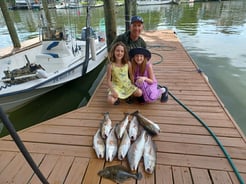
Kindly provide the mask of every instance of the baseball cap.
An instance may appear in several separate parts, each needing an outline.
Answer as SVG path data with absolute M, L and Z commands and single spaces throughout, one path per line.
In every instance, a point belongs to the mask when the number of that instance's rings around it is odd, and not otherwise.
M 132 16 L 131 19 L 131 24 L 133 24 L 135 22 L 139 22 L 143 23 L 143 18 L 139 16 Z

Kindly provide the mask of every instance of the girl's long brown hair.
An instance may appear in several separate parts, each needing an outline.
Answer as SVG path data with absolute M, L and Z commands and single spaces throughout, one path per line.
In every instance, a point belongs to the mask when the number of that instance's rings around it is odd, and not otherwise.
M 124 57 L 122 59 L 122 64 L 127 64 L 129 60 L 129 58 L 127 48 L 125 44 L 123 42 L 119 41 L 120 42 L 116 42 L 112 47 L 109 54 L 109 62 L 115 62 L 116 60 L 115 55 L 114 55 L 116 47 L 118 46 L 122 46 L 124 49 Z
M 131 61 L 132 65 L 133 76 L 137 70 L 138 65 L 139 66 L 139 72 L 140 72 L 139 75 L 142 76 L 144 75 L 144 72 L 146 68 L 147 62 L 146 56 L 145 58 L 144 56 L 144 60 L 142 64 L 140 65 L 137 64 L 135 61 L 134 56 L 136 55 L 134 55 L 131 60 L 132 62 Z

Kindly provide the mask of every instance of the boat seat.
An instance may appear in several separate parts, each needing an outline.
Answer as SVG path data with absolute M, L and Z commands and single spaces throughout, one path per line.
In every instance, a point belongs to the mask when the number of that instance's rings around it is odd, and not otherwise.
M 50 50 L 58 45 L 60 43 L 57 41 L 56 41 L 52 42 L 52 43 L 48 45 L 46 49 L 49 50 Z

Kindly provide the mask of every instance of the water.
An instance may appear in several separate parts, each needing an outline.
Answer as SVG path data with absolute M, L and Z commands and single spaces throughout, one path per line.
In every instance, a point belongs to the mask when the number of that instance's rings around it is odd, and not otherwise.
M 245 52 L 246 30 L 246 1 L 241 0 L 235 1 L 209 2 L 202 2 L 190 4 L 138 7 L 138 14 L 144 18 L 145 24 L 145 30 L 156 30 L 171 29 L 176 32 L 183 45 L 193 59 L 198 65 L 200 69 L 204 71 L 208 77 L 211 84 L 222 101 L 242 130 L 246 135 L 246 100 L 245 96 L 246 86 L 246 56 Z M 77 108 L 78 102 L 80 102 L 86 92 L 86 86 L 84 91 L 77 91 L 76 87 L 82 84 L 82 82 L 74 82 L 67 85 L 49 94 L 45 95 L 18 111 L 8 115 L 18 128 L 22 128 L 22 124 L 39 122 L 57 115 L 71 110 Z M 20 11 L 11 11 L 11 14 L 14 19 L 21 41 L 37 36 L 39 32 L 38 27 L 40 20 L 39 18 L 42 11 L 31 11 L 24 10 Z M 63 26 L 74 27 L 78 35 L 85 24 L 86 9 L 60 10 L 50 10 L 55 25 Z M 103 8 L 93 8 L 91 16 L 91 26 L 97 30 L 100 29 L 100 23 L 104 18 Z M 0 48 L 12 45 L 8 34 L 7 29 L 0 13 L 0 31 L 1 39 Z M 125 24 L 124 21 L 124 7 L 117 7 L 116 11 L 118 30 L 119 32 L 124 31 Z M 70 103 L 72 96 L 76 103 L 72 106 Z M 94 73 L 89 77 L 93 82 Z M 37 108 L 40 103 L 42 108 Z M 76 90 L 76 95 L 72 94 Z M 50 99 L 55 99 L 50 103 Z

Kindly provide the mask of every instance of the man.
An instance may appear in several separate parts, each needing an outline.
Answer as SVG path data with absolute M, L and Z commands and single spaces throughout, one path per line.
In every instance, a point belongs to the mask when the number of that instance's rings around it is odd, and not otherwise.
M 146 43 L 140 35 L 144 27 L 143 22 L 143 18 L 139 16 L 132 16 L 131 20 L 131 24 L 129 30 L 122 34 L 118 35 L 112 43 L 112 45 L 118 41 L 121 41 L 127 46 L 128 52 L 133 48 L 140 47 L 146 48 Z
M 146 48 L 146 43 L 140 35 L 144 27 L 143 23 L 143 18 L 139 16 L 132 16 L 131 18 L 131 22 L 129 30 L 117 36 L 112 43 L 111 46 L 115 44 L 116 42 L 120 41 L 124 43 L 126 45 L 128 52 L 133 48 L 142 47 L 142 48 Z M 144 103 L 144 101 L 143 96 L 139 97 L 138 98 L 139 103 Z M 131 103 L 133 102 L 132 98 L 130 98 L 129 97 L 128 102 Z

